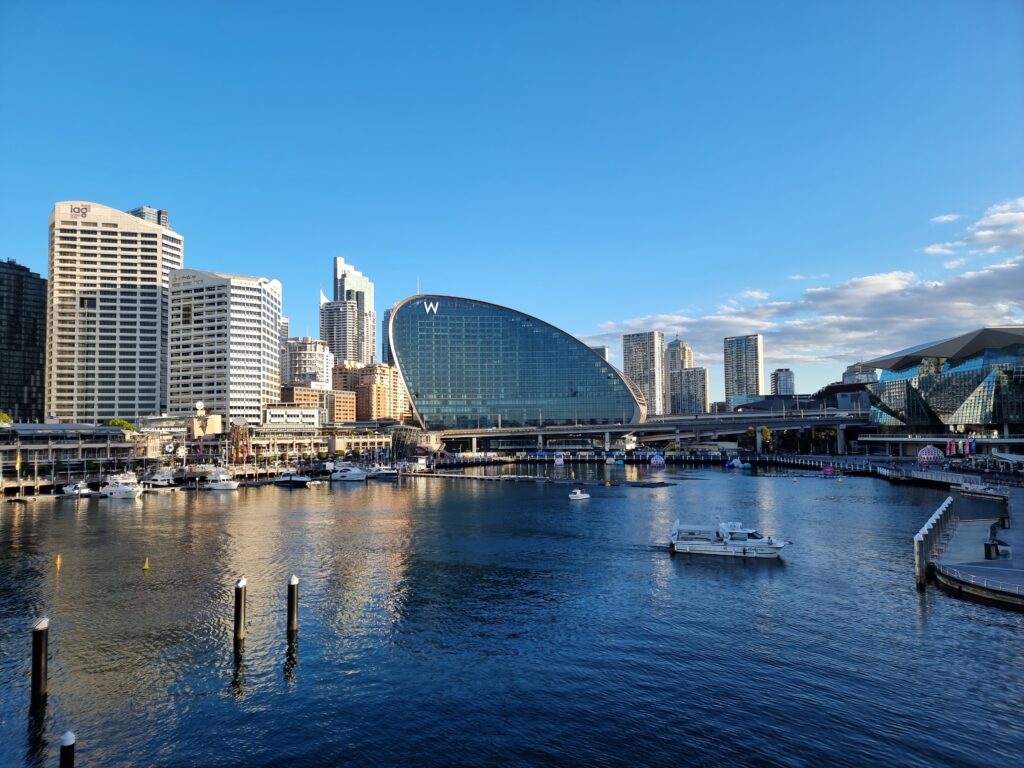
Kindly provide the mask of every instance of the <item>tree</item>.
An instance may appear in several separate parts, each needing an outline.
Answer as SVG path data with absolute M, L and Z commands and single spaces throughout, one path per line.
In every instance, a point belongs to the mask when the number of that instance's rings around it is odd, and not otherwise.
M 7 413 L 3 411 L 0 411 L 0 424 L 8 425 L 12 423 L 12 417 Z
M 119 418 L 111 419 L 105 422 L 104 426 L 119 427 L 127 431 L 136 432 L 137 430 L 134 424 L 124 419 Z

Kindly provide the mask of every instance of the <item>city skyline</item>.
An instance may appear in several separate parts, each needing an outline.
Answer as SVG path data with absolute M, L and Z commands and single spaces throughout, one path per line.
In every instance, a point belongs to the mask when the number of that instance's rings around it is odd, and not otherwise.
M 23 119 L 0 126 L 4 174 L 0 190 L 0 254 L 44 275 L 47 245 L 38 223 L 57 199 L 87 199 L 127 211 L 144 203 L 165 211 L 190 243 L 188 267 L 280 279 L 294 335 L 318 337 L 317 297 L 327 260 L 343 254 L 377 283 L 378 315 L 418 290 L 477 297 L 541 316 L 591 346 L 608 344 L 616 366 L 623 333 L 657 331 L 685 338 L 710 374 L 713 400 L 722 398 L 721 338 L 762 332 L 766 368 L 790 367 L 807 393 L 840 377 L 845 366 L 927 338 L 941 338 L 979 326 L 1024 322 L 1024 216 L 1021 100 L 1004 96 L 1024 91 L 1023 7 L 1015 3 L 909 3 L 886 9 L 886 25 L 839 7 L 808 7 L 798 19 L 752 3 L 729 9 L 690 7 L 588 8 L 586 36 L 577 34 L 575 13 L 524 8 L 499 31 L 487 22 L 491 11 L 466 7 L 449 18 L 433 9 L 404 8 L 408 24 L 396 34 L 387 10 L 330 8 L 313 32 L 251 9 L 245 35 L 227 42 L 186 26 L 187 13 L 151 25 L 136 17 L 106 18 L 68 7 L 59 26 L 48 24 L 41 6 L 7 6 L 0 14 L 0 90 Z M 156 55 L 152 75 L 181 105 L 171 121 L 154 123 L 130 111 L 111 123 L 103 100 L 71 93 L 59 104 L 41 97 L 73 62 L 88 61 L 90 79 L 121 76 L 125 55 L 178 50 L 183 39 L 197 42 L 188 63 Z M 51 152 L 67 140 L 57 109 L 78 114 L 76 137 L 87 153 Z M 250 42 L 266 34 L 281 40 L 279 61 L 269 68 Z M 108 52 L 85 43 L 109 24 L 128 49 Z M 162 162 L 144 170 L 129 161 L 100 166 L 94 158 L 144 156 L 158 146 Z M 211 8 L 208 31 L 234 22 L 228 9 Z M 327 43 L 342 28 L 353 43 L 342 50 Z M 125 103 L 142 105 L 149 93 L 119 93 Z M 612 45 L 631 54 L 611 60 L 604 53 Z

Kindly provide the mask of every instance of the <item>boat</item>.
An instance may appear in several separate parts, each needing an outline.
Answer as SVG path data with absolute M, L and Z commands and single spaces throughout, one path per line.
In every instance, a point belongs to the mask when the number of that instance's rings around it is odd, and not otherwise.
M 210 491 L 231 490 L 237 490 L 241 482 L 234 479 L 232 474 L 224 468 L 216 468 L 205 475 L 206 482 L 203 487 Z
M 129 498 L 134 499 L 139 497 L 143 492 L 143 488 L 138 482 L 136 475 L 132 472 L 126 472 L 109 475 L 101 486 L 97 495 L 102 497 L 120 499 Z
M 576 486 L 573 490 L 568 497 L 571 500 L 582 500 L 591 498 L 590 494 L 586 492 L 582 486 Z
M 674 553 L 699 554 L 753 558 L 778 558 L 786 542 L 763 535 L 754 529 L 744 527 L 738 522 L 723 522 L 719 516 L 716 526 L 682 525 L 676 520 L 670 533 L 669 542 L 670 551 Z
M 366 481 L 368 474 L 366 471 L 349 463 L 338 464 L 331 472 L 330 477 L 330 481 Z
M 276 476 L 273 480 L 273 484 L 280 487 L 297 488 L 305 488 L 311 480 L 309 476 L 293 472 L 286 472 Z
M 171 468 L 159 468 L 152 473 L 148 478 L 144 478 L 142 482 L 143 486 L 151 488 L 169 488 L 175 486 L 175 481 L 174 470 Z
M 389 466 L 376 464 L 368 468 L 366 473 L 369 479 L 376 479 L 383 480 L 398 479 L 400 475 L 398 470 Z
M 63 495 L 69 497 L 86 497 L 90 496 L 94 493 L 83 479 L 77 482 L 64 485 L 62 489 L 63 491 Z

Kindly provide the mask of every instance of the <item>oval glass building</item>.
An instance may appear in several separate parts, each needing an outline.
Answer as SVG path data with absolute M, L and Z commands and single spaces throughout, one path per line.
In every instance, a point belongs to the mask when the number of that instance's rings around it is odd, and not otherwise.
M 642 422 L 647 415 L 643 395 L 624 375 L 576 338 L 545 322 L 512 309 L 477 300 L 439 295 L 417 295 L 400 302 L 391 310 L 388 334 L 390 353 L 407 388 L 416 415 L 423 428 L 430 430 L 470 428 L 613 424 Z

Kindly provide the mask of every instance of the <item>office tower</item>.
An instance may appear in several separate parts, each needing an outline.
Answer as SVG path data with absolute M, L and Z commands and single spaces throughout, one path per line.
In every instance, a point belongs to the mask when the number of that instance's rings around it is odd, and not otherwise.
M 867 365 L 858 363 L 848 366 L 845 370 L 842 377 L 842 384 L 867 383 L 875 383 L 879 380 L 875 369 Z
M 763 367 L 763 336 L 758 334 L 729 337 L 724 339 L 724 371 L 726 400 L 732 408 L 734 397 L 749 395 L 761 395 L 763 391 L 762 375 Z
M 374 307 L 374 286 L 370 280 L 351 265 L 345 263 L 344 258 L 336 257 L 335 262 L 333 300 L 328 301 L 321 291 L 321 339 L 328 342 L 336 360 L 352 360 L 363 365 L 372 364 L 376 358 L 376 315 Z
M 677 337 L 666 345 L 666 368 L 668 372 L 671 372 L 694 367 L 693 351 L 690 345 Z
M 47 281 L 27 268 L 12 261 L 0 262 L 0 411 L 6 412 L 15 423 L 43 421 L 44 415 Z
M 771 395 L 791 395 L 795 394 L 795 380 L 793 371 L 787 368 L 780 368 L 773 371 L 770 376 Z
M 129 214 L 146 221 L 169 229 L 169 213 L 165 210 L 157 209 L 147 206 L 142 206 L 128 211 Z
M 382 362 L 387 365 L 394 365 L 391 355 L 389 339 L 388 325 L 390 321 L 392 309 L 385 310 L 381 326 L 382 328 L 381 336 L 382 344 Z
M 690 368 L 669 372 L 670 386 L 670 413 L 675 414 L 688 414 L 707 413 L 710 406 L 708 368 Z
M 397 368 L 383 364 L 377 364 L 359 367 L 351 363 L 342 362 L 335 365 L 333 383 L 335 390 L 352 391 L 356 392 L 356 416 L 358 421 L 374 421 L 384 419 L 393 419 L 400 420 L 409 410 L 409 397 Z
M 590 346 L 589 348 L 596 353 L 600 358 L 606 362 L 610 362 L 610 351 L 608 345 L 598 345 L 596 346 Z
M 664 400 L 666 387 L 665 372 L 664 333 L 656 331 L 623 335 L 623 371 L 641 390 L 647 401 L 647 416 L 664 414 Z
M 166 226 L 94 202 L 64 201 L 55 205 L 50 218 L 46 392 L 46 414 L 64 422 L 99 422 L 118 417 L 134 420 L 140 416 L 156 414 L 167 410 L 168 285 L 170 272 L 183 266 L 183 237 Z
M 287 339 L 282 347 L 280 379 L 282 387 L 290 386 L 329 390 L 332 385 L 332 373 L 335 360 L 326 342 L 308 337 Z
M 230 421 L 241 417 L 251 424 L 261 424 L 264 406 L 280 401 L 280 346 L 279 342 L 282 290 L 278 280 L 195 270 L 179 270 L 170 277 L 170 413 L 180 415 L 193 413 L 197 402 L 202 402 L 207 412 L 225 416 Z
M 282 346 L 290 337 L 290 322 L 288 317 L 282 317 L 279 326 L 279 339 Z

